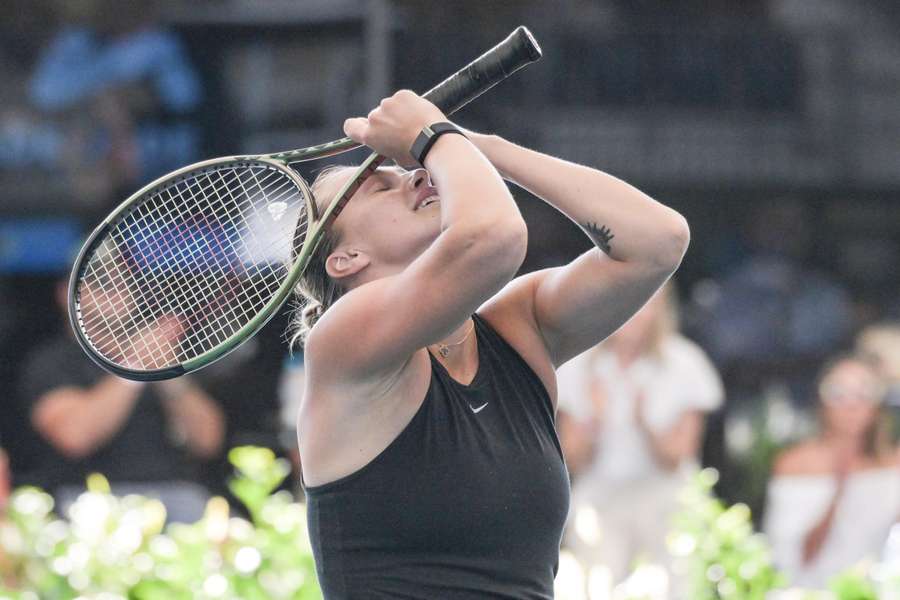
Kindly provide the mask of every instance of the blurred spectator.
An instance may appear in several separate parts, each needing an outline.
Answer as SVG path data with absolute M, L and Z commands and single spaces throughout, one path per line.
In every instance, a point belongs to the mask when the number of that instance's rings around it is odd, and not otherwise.
M 852 307 L 847 291 L 829 276 L 811 267 L 812 242 L 813 216 L 805 204 L 789 199 L 780 199 L 749 214 L 747 236 L 748 254 L 744 260 L 730 271 L 717 286 L 706 286 L 702 302 L 708 311 L 699 318 L 698 330 L 711 354 L 720 362 L 745 368 L 753 365 L 791 362 L 801 367 L 804 360 L 815 364 L 832 352 L 844 341 L 852 326 Z
M 616 583 L 630 573 L 633 561 L 641 558 L 668 568 L 670 562 L 665 540 L 671 515 L 677 508 L 677 493 L 685 481 L 698 467 L 697 456 L 704 426 L 705 413 L 716 409 L 724 399 L 720 378 L 701 349 L 678 333 L 673 287 L 670 283 L 609 339 L 558 369 L 559 395 L 559 426 L 561 441 L 573 479 L 572 508 L 566 542 L 587 571 L 596 566 L 606 566 Z
M 0 517 L 2 515 L 9 497 L 10 489 L 10 476 L 8 458 L 6 452 L 0 447 Z
M 54 155 L 59 153 L 62 142 L 59 131 L 50 124 L 42 122 L 30 107 L 25 84 L 40 48 L 45 44 L 50 29 L 54 24 L 54 14 L 47 0 L 6 0 L 4 4 L 4 15 L 0 22 L 0 80 L 3 84 L 0 88 L 0 175 L 4 169 L 18 169 L 30 166 L 37 166 L 52 160 Z
M 60 4 L 66 24 L 44 50 L 35 68 L 30 87 L 31 102 L 42 112 L 68 118 L 69 141 L 58 147 L 57 162 L 68 164 L 74 171 L 103 169 L 110 192 L 122 186 L 129 187 L 192 161 L 197 155 L 199 133 L 192 119 L 201 99 L 201 87 L 198 77 L 177 37 L 158 23 L 154 2 L 123 3 L 112 0 L 88 0 L 83 2 Z
M 892 524 L 900 512 L 900 476 L 897 453 L 893 450 L 889 434 L 890 424 L 883 411 L 884 385 L 873 367 L 858 356 L 843 356 L 825 365 L 818 387 L 820 431 L 817 436 L 789 448 L 777 457 L 768 489 L 767 505 L 763 527 L 770 540 L 776 565 L 790 576 L 793 584 L 809 587 L 825 587 L 830 577 L 864 558 L 878 559 Z
M 867 326 L 856 338 L 856 351 L 871 361 L 887 385 L 886 404 L 896 409 L 900 406 L 900 323 L 894 322 L 886 322 Z
M 204 487 L 196 483 L 202 462 L 220 455 L 224 433 L 224 417 L 218 404 L 187 377 L 155 383 L 133 382 L 108 374 L 90 361 L 78 345 L 67 325 L 66 332 L 40 347 L 26 360 L 21 383 L 21 396 L 33 426 L 44 440 L 34 451 L 32 472 L 17 476 L 17 482 L 39 485 L 54 494 L 62 511 L 83 490 L 85 477 L 92 472 L 100 472 L 108 478 L 115 494 L 139 493 L 158 498 L 166 505 L 171 521 L 192 522 L 200 517 L 209 494 Z M 57 302 L 64 313 L 67 300 L 66 281 L 57 285 Z

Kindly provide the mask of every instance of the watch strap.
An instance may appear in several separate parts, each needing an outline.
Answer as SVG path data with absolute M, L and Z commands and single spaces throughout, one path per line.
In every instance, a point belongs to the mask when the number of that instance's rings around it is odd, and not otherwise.
M 466 136 L 457 126 L 449 122 L 438 122 L 424 127 L 415 140 L 410 149 L 410 153 L 413 159 L 419 164 L 424 166 L 424 161 L 429 151 L 440 136 L 449 133 L 453 133 Z

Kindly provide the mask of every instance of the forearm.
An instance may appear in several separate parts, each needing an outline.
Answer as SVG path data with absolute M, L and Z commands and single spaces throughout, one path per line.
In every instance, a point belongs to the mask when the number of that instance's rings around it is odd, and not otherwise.
M 224 419 L 221 411 L 213 399 L 193 383 L 183 377 L 182 378 L 160 382 L 159 387 L 163 405 L 175 429 L 183 438 L 191 453 L 202 458 L 210 458 L 216 455 L 221 449 L 224 437 Z
M 565 462 L 571 474 L 576 475 L 589 465 L 595 453 L 595 444 L 598 426 L 595 421 L 589 425 L 579 421 L 574 417 L 563 411 L 558 411 L 557 416 L 557 428 Z
M 642 412 L 638 411 L 635 416 L 637 426 L 643 433 L 652 452 L 658 463 L 667 470 L 676 470 L 683 461 L 697 456 L 700 442 L 703 434 L 703 415 L 698 411 L 690 411 L 683 414 L 675 424 L 664 431 L 657 432 L 650 428 L 643 416 Z
M 106 376 L 92 387 L 85 390 L 74 388 L 65 388 L 51 391 L 38 401 L 33 417 L 37 429 L 63 453 L 73 458 L 86 456 L 108 441 L 120 430 L 131 413 L 144 384 L 125 380 L 112 376 Z
M 505 179 L 517 184 L 552 205 L 578 224 L 599 248 L 615 260 L 672 264 L 680 260 L 686 246 L 688 233 L 686 223 L 680 214 L 656 201 L 627 183 L 598 170 L 549 156 L 517 145 L 496 136 L 472 134 L 473 141 Z
M 839 494 L 837 494 L 831 503 L 825 515 L 822 519 L 806 536 L 803 543 L 802 558 L 804 564 L 811 562 L 819 553 L 827 537 L 827 535 L 831 527 L 839 498 Z
M 441 229 L 446 230 L 452 226 L 496 229 L 501 226 L 524 227 L 524 222 L 508 189 L 497 171 L 472 142 L 459 135 L 449 134 L 438 139 L 425 159 L 425 165 L 441 199 Z

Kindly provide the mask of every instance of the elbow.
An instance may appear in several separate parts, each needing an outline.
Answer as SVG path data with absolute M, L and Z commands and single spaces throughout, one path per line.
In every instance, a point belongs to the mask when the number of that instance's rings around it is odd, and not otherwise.
M 518 216 L 499 222 L 493 222 L 476 225 L 467 225 L 452 232 L 448 228 L 447 233 L 454 240 L 453 244 L 457 249 L 453 252 L 458 256 L 466 253 L 480 265 L 489 265 L 506 278 L 510 278 L 516 274 L 524 261 L 527 250 L 528 238 L 527 228 L 523 219 Z
M 207 431 L 202 435 L 198 436 L 192 450 L 196 457 L 205 460 L 210 460 L 218 456 L 222 448 L 224 439 L 224 426 L 222 422 L 218 420 L 214 420 L 210 425 Z
M 528 232 L 524 220 L 520 217 L 510 222 L 494 228 L 484 236 L 490 247 L 492 260 L 512 277 L 517 273 L 524 261 L 527 252 L 528 238 Z
M 73 428 L 62 427 L 55 430 L 46 432 L 46 437 L 55 448 L 59 452 L 68 460 L 81 460 L 91 455 L 94 451 L 96 445 L 93 440 L 82 432 Z
M 655 258 L 655 264 L 665 271 L 672 273 L 678 269 L 690 244 L 690 229 L 686 219 L 679 213 L 672 211 L 673 213 L 663 229 L 659 234 L 660 243 Z
M 204 440 L 198 440 L 194 445 L 192 452 L 195 457 L 201 460 L 211 460 L 218 456 L 221 446 L 221 439 L 208 439 Z
M 516 270 L 520 267 L 524 259 L 527 252 L 528 240 L 528 232 L 525 220 L 518 216 L 508 227 L 508 231 L 504 231 L 504 242 L 512 253 L 517 257 L 516 261 Z

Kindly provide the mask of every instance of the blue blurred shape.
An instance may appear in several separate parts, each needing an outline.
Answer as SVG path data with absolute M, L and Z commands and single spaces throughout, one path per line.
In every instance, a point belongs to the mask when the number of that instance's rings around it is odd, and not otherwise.
M 69 271 L 82 241 L 82 231 L 78 219 L 68 217 L 20 218 L 0 217 L 0 274 L 56 274 Z
M 181 271 L 197 274 L 208 274 L 214 271 L 234 271 L 240 263 L 234 251 L 234 232 L 232 228 L 219 222 L 214 218 L 199 214 L 185 216 L 176 222 L 160 226 L 142 221 L 130 225 L 127 230 L 129 256 L 134 267 L 139 271 L 160 276 Z

